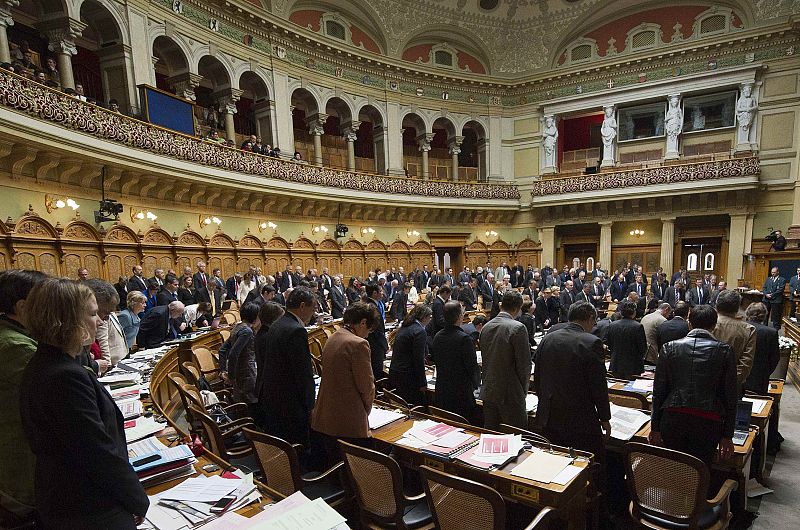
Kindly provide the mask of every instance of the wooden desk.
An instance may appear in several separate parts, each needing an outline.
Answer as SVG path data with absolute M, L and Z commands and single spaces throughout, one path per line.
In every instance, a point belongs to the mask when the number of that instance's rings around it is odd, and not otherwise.
M 770 381 L 768 393 L 769 396 L 773 398 L 773 416 L 769 423 L 769 431 L 768 433 L 769 439 L 777 440 L 780 416 L 780 406 L 785 383 L 783 379 L 774 379 Z
M 757 440 L 761 443 L 758 447 L 760 455 L 757 468 L 753 470 L 753 476 L 760 480 L 764 479 L 763 474 L 766 461 L 766 453 L 768 441 L 770 420 L 773 412 L 773 401 L 764 397 L 758 397 L 752 396 L 756 399 L 762 399 L 767 403 L 759 414 L 753 413 L 751 417 L 751 424 L 758 427 L 758 433 Z
M 566 522 L 567 528 L 572 529 L 584 528 L 586 523 L 585 516 L 589 476 L 586 468 L 589 463 L 581 461 L 576 464 L 585 469 L 565 486 L 552 483 L 547 484 L 512 476 L 509 472 L 527 457 L 527 452 L 501 469 L 489 471 L 482 470 L 457 461 L 446 461 L 427 456 L 418 449 L 395 443 L 413 426 L 414 419 L 425 419 L 431 417 L 422 415 L 394 422 L 371 432 L 376 444 L 390 449 L 401 464 L 416 469 L 423 464 L 455 475 L 487 485 L 495 489 L 505 498 L 524 505 L 539 508 L 550 506 L 558 510 L 560 518 Z M 465 431 L 477 436 L 482 432 L 493 432 L 469 426 L 461 425 Z

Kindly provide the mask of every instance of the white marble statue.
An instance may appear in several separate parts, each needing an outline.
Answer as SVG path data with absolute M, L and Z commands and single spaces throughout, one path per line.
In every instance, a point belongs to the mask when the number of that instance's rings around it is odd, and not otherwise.
M 741 86 L 741 93 L 736 105 L 736 111 L 738 127 L 737 150 L 751 150 L 751 131 L 758 107 L 757 103 L 752 95 L 752 85 L 748 83 Z
M 554 172 L 556 171 L 556 159 L 558 132 L 554 116 L 547 116 L 545 119 L 545 126 L 542 135 L 542 143 L 544 151 L 544 165 L 545 171 Z
M 680 107 L 680 96 L 676 95 L 669 96 L 669 107 L 666 114 L 665 125 L 665 130 L 667 138 L 667 146 L 665 159 L 673 159 L 679 157 L 678 146 L 678 139 L 683 129 L 683 113 Z
M 615 160 L 615 150 L 618 125 L 614 115 L 615 110 L 613 106 L 606 106 L 604 109 L 604 119 L 601 126 L 601 134 L 604 147 L 601 167 L 605 167 L 614 166 Z

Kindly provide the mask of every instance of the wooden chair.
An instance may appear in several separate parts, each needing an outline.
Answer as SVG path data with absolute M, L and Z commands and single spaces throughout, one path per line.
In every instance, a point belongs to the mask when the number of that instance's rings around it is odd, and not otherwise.
M 644 410 L 651 410 L 651 405 L 644 394 L 638 392 L 613 389 L 609 389 L 608 392 L 610 402 L 622 407 Z
M 229 338 L 231 333 L 229 329 L 220 329 L 219 332 L 223 342 L 227 341 Z
M 300 446 L 296 444 L 292 444 L 282 439 L 245 427 L 243 431 L 257 456 L 258 464 L 262 473 L 263 481 L 268 487 L 286 497 L 300 490 L 308 499 L 322 498 L 328 505 L 335 506 L 344 503 L 345 493 L 339 476 L 344 464 L 340 462 L 322 473 L 302 474 L 297 450 Z
M 412 497 L 406 496 L 403 491 L 403 476 L 400 466 L 392 457 L 373 450 L 347 443 L 339 439 L 339 445 L 344 455 L 344 462 L 351 488 L 355 495 L 359 508 L 361 522 L 364 526 L 379 525 L 383 526 L 392 525 L 401 530 L 416 528 L 433 528 L 432 517 L 423 493 Z
M 506 507 L 504 498 L 491 487 L 447 473 L 438 471 L 426 466 L 420 466 L 420 472 L 423 478 L 427 501 L 437 530 L 466 530 L 478 528 L 485 530 L 506 530 Z M 546 506 L 524 530 L 540 529 L 547 527 L 556 514 L 552 508 Z
M 634 521 L 646 527 L 659 530 L 664 529 L 685 528 L 689 530 L 719 530 L 727 528 L 731 518 L 729 497 L 738 485 L 733 479 L 726 480 L 714 498 L 707 501 L 709 482 L 709 471 L 704 463 L 691 455 L 656 446 L 634 442 L 624 445 L 624 457 L 626 472 L 626 481 L 631 498 L 630 514 Z
M 405 411 L 409 411 L 411 407 L 407 401 L 392 391 L 388 389 L 384 389 L 382 393 L 383 398 L 382 400 L 390 405 L 404 409 Z
M 469 421 L 462 416 L 456 413 L 443 409 L 433 406 L 428 405 L 428 414 L 442 420 L 447 421 L 470 425 L 469 424 Z
M 223 314 L 222 318 L 227 325 L 232 326 L 236 324 L 238 320 L 235 316 L 233 312 L 227 311 Z
M 323 347 L 320 340 L 315 337 L 309 339 L 308 344 L 312 357 L 321 358 L 322 352 Z
M 191 407 L 209 412 L 216 405 L 205 406 L 202 397 L 197 389 L 189 384 L 185 384 L 178 387 L 178 391 L 184 410 L 189 429 L 192 434 L 201 432 L 202 426 L 199 418 L 192 416 Z M 247 418 L 248 414 L 248 406 L 244 403 L 235 403 L 229 404 L 224 401 L 220 401 L 219 406 L 226 414 L 232 420 Z M 227 426 L 230 422 L 217 425 Z M 248 418 L 251 422 L 253 418 Z
M 192 350 L 192 357 L 194 364 L 199 370 L 201 375 L 205 376 L 206 380 L 213 389 L 221 388 L 225 385 L 220 376 L 219 367 L 215 358 L 210 350 L 204 347 L 194 347 Z
M 190 404 L 189 411 L 193 417 L 198 420 L 204 434 L 203 439 L 205 448 L 225 461 L 238 467 L 245 467 L 252 471 L 257 471 L 257 463 L 254 457 L 254 450 L 245 439 L 240 442 L 236 440 L 238 434 L 243 436 L 243 427 L 250 427 L 255 428 L 252 418 L 246 417 L 235 420 L 221 426 L 204 411 Z
M 322 360 L 317 357 L 314 357 L 312 354 L 311 359 L 311 367 L 314 369 L 314 373 L 319 376 L 322 377 Z
M 187 382 L 199 388 L 200 373 L 198 368 L 192 363 L 186 360 L 181 366 Z

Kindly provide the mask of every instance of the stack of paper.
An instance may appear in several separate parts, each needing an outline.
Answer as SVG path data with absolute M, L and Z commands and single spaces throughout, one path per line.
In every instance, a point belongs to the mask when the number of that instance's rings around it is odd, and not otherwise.
M 752 414 L 760 414 L 764 409 L 767 403 L 767 400 L 750 398 L 744 397 L 742 400 L 747 401 L 752 403 Z
M 152 436 L 126 445 L 127 447 L 129 458 L 139 457 L 157 452 L 168 448 L 169 447 L 162 442 L 156 437 Z
M 485 469 L 500 467 L 517 456 L 523 448 L 524 444 L 520 435 L 499 435 L 481 434 L 479 442 L 476 447 L 465 452 L 457 457 L 457 459 L 471 465 Z
M 650 420 L 650 416 L 638 410 L 619 406 L 612 403 L 610 404 L 611 412 L 611 437 L 625 441 L 629 440 Z
M 374 430 L 405 417 L 405 415 L 397 411 L 384 409 L 373 407 L 368 418 L 369 424 L 369 428 Z
M 104 385 L 109 385 L 113 389 L 134 385 L 139 385 L 142 381 L 142 376 L 137 372 L 131 372 L 120 370 L 116 370 L 108 375 L 98 378 L 99 382 Z
M 546 483 L 552 482 L 569 466 L 573 463 L 573 459 L 565 456 L 558 455 L 541 450 L 536 450 L 531 452 L 525 460 L 511 470 L 511 475 L 535 481 Z
M 653 391 L 654 385 L 654 379 L 636 379 L 623 387 L 624 390 L 644 393 L 648 393 Z
M 114 402 L 122 413 L 124 419 L 127 420 L 141 416 L 142 410 L 142 402 L 137 398 L 133 399 L 119 400 Z
M 130 459 L 131 464 L 140 480 L 145 487 L 163 483 L 178 478 L 192 475 L 195 473 L 193 465 L 197 461 L 190 449 L 185 445 L 179 445 L 172 448 L 166 448 Z
M 162 346 L 156 348 L 139 350 L 129 356 L 129 359 L 138 360 L 153 360 L 162 356 L 172 348 L 168 347 Z
M 136 419 L 127 421 L 124 423 L 126 439 L 127 443 L 133 442 L 152 435 L 164 429 L 165 425 L 157 422 L 151 417 L 140 417 Z
M 275 530 L 333 530 L 348 529 L 345 518 L 328 505 L 321 499 L 310 500 L 300 492 L 296 492 L 285 499 L 267 508 L 262 512 L 237 527 L 242 529 Z
M 538 395 L 530 393 L 526 395 L 526 411 L 529 413 L 535 413 L 538 407 Z
M 411 437 L 416 439 L 425 444 L 430 444 L 448 434 L 459 429 L 453 426 L 431 420 L 414 421 L 414 426 L 405 433 L 403 437 Z

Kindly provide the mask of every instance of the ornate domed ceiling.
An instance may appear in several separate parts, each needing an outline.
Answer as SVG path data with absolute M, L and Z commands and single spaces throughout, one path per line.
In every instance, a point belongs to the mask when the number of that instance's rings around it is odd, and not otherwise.
M 729 30 L 739 30 L 800 12 L 800 0 L 678 0 L 670 2 L 647 0 L 263 0 L 272 13 L 299 25 L 372 53 L 459 71 L 503 77 L 513 77 L 564 65 L 565 55 L 574 41 L 593 38 L 591 33 L 624 17 L 629 30 L 639 24 L 655 25 L 659 34 L 657 41 L 661 46 L 703 36 L 693 26 L 695 17 L 713 7 L 727 13 L 728 21 L 724 26 Z M 590 58 L 601 58 L 606 50 L 625 52 L 627 34 L 605 30 L 603 39 L 614 38 L 613 43 L 598 40 Z M 660 10 L 658 15 L 647 14 Z

